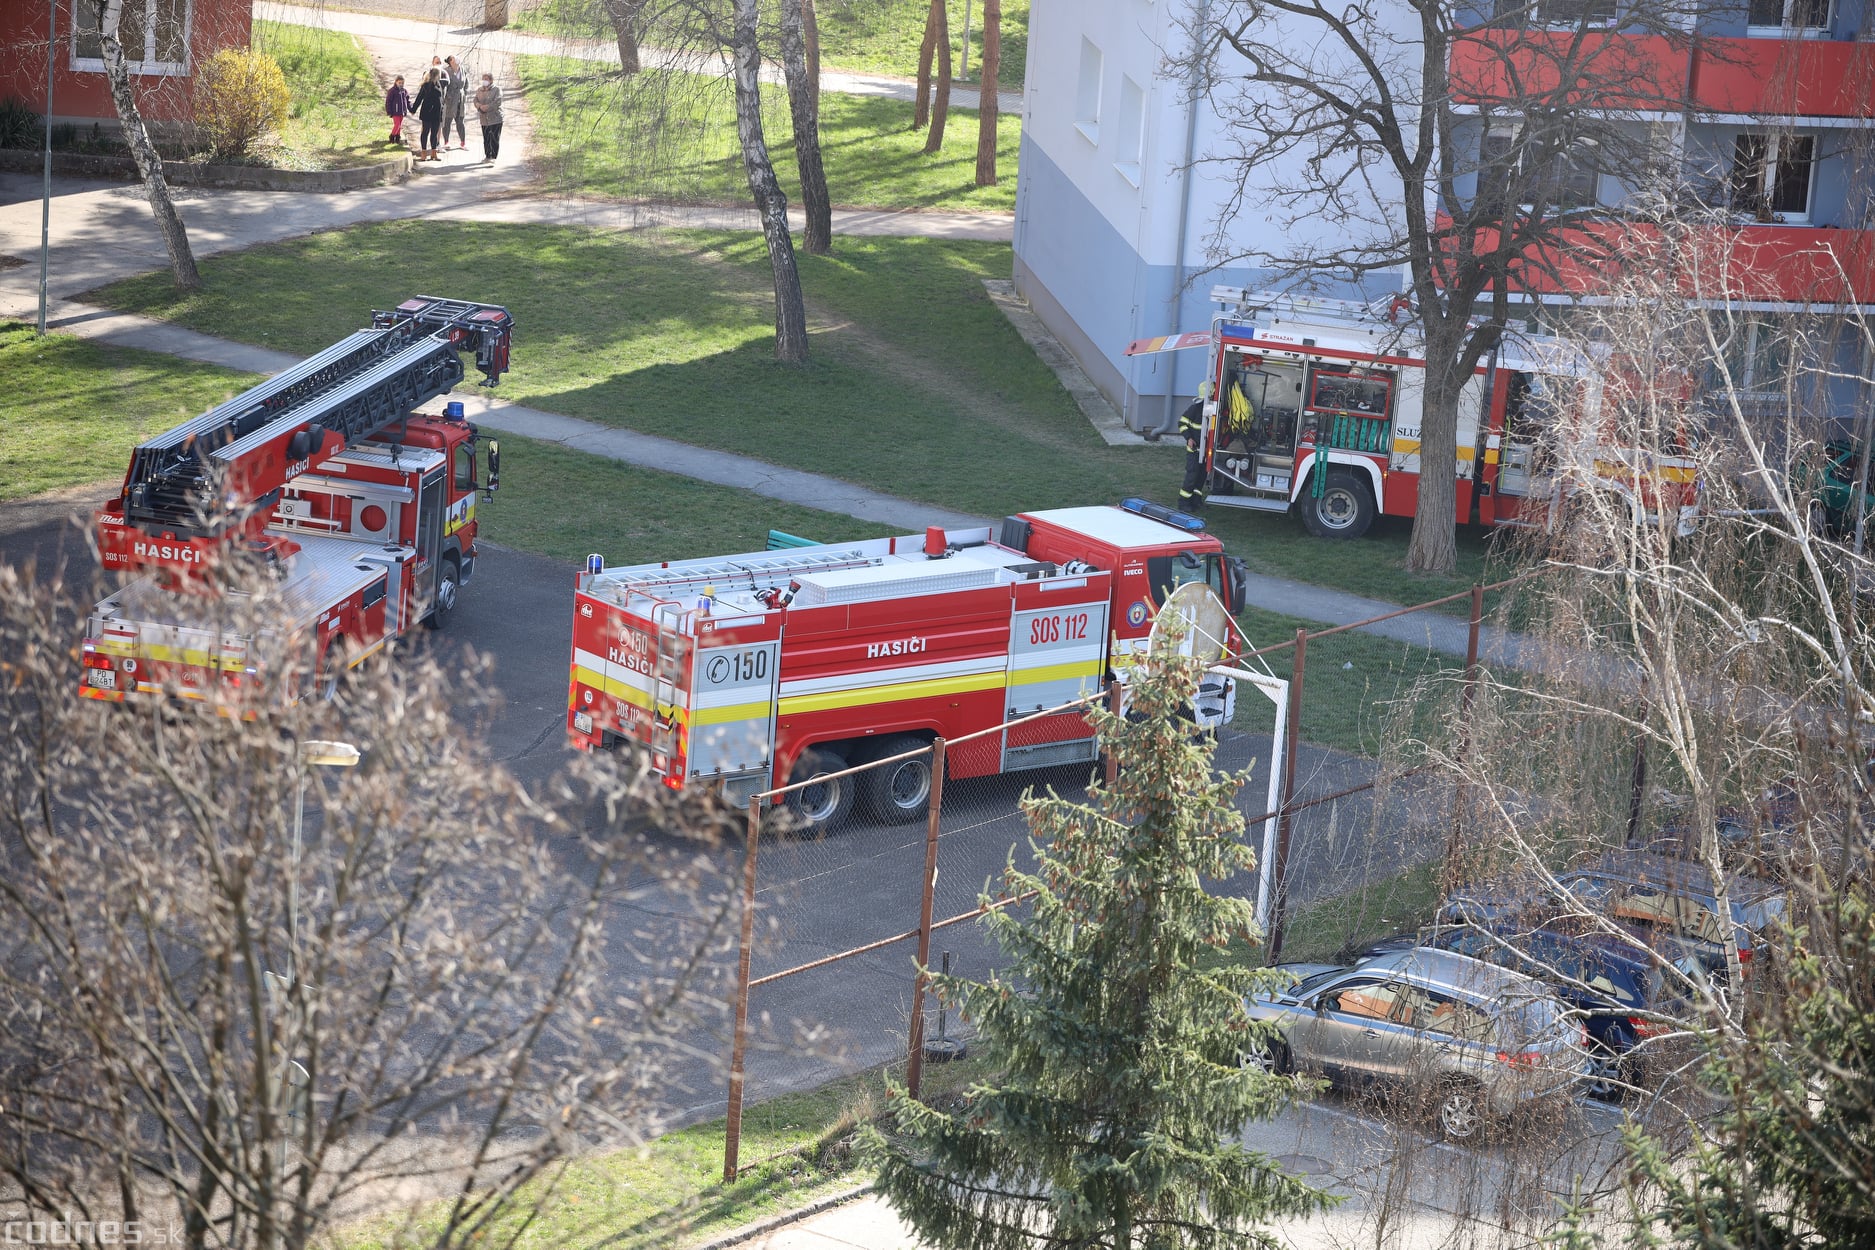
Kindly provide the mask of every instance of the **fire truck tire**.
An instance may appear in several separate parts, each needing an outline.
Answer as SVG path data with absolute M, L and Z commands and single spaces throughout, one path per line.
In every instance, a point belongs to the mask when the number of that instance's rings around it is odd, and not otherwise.
M 457 558 L 452 554 L 444 559 L 438 578 L 433 607 L 426 623 L 432 629 L 440 629 L 445 625 L 457 605 L 460 588 L 460 574 Z
M 825 780 L 790 792 L 786 799 L 787 808 L 804 826 L 813 831 L 838 830 L 848 822 L 854 808 L 857 787 L 855 777 L 850 775 Z M 811 747 L 795 763 L 790 778 L 791 785 L 845 770 L 848 766 L 846 759 L 831 751 Z
M 1314 537 L 1344 539 L 1360 538 L 1371 526 L 1375 513 L 1375 505 L 1368 486 L 1346 469 L 1329 469 L 1322 494 L 1317 498 L 1306 490 L 1299 502 L 1303 527 Z
M 931 757 L 926 740 L 910 735 L 900 735 L 883 740 L 874 750 L 874 758 L 883 758 L 926 747 L 928 753 L 871 769 L 860 775 L 862 797 L 869 814 L 888 824 L 906 824 L 925 818 L 930 800 L 932 784 Z
M 318 699 L 323 702 L 331 702 L 336 699 L 343 684 L 349 673 L 349 644 L 341 633 L 330 640 L 321 658 L 317 682 L 315 687 Z

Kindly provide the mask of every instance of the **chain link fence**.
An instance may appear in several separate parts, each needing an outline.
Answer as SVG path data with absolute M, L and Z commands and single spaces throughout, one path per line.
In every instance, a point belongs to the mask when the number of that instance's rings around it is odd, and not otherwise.
M 969 978 L 986 977 L 1000 958 L 978 922 L 986 906 L 1022 906 L 1004 889 L 1005 868 L 1033 864 L 1020 798 L 1031 790 L 1077 799 L 1104 764 L 1090 740 L 1048 748 L 1054 761 L 1016 773 L 997 772 L 1010 750 L 1068 737 L 1064 728 L 1084 726 L 1088 705 L 1118 697 L 1110 691 L 951 742 L 881 744 L 882 758 L 753 797 L 747 816 L 739 974 L 729 1079 L 725 1179 L 738 1175 L 742 1105 L 877 1068 L 896 1069 L 916 1097 L 925 1054 L 942 1054 L 937 1013 L 918 968 L 943 966 Z M 1438 866 L 1455 832 L 1463 797 L 1415 758 L 1381 750 L 1383 744 L 1457 724 L 1479 661 L 1484 593 L 1514 585 L 1515 579 L 1362 621 L 1311 632 L 1248 653 L 1223 672 L 1239 678 L 1237 716 L 1215 741 L 1216 766 L 1246 775 L 1236 801 L 1259 859 L 1257 872 L 1218 887 L 1258 901 L 1269 960 L 1345 958 L 1359 942 L 1419 923 L 1438 896 Z

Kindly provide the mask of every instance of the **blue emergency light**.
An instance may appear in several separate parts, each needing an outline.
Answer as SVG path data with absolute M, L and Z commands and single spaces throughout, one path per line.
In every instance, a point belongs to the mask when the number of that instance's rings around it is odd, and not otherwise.
M 445 404 L 444 415 L 446 419 L 460 421 L 464 419 L 464 407 L 462 401 L 450 401 Z
M 605 567 L 604 557 L 596 552 L 586 556 L 586 570 L 588 574 L 596 575 L 602 573 Z
M 1205 529 L 1204 519 L 1137 497 L 1129 497 L 1122 500 L 1120 505 L 1122 509 L 1190 532 L 1199 532 Z

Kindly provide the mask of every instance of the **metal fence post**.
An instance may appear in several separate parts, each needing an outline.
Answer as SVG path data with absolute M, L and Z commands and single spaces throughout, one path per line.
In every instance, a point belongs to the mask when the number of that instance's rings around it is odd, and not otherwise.
M 933 918 L 938 843 L 946 766 L 946 741 L 941 736 L 933 742 L 931 765 L 931 786 L 927 820 L 926 850 L 916 962 L 917 966 L 911 1016 L 906 1080 L 908 1095 L 915 1100 L 920 1095 L 924 1037 L 923 1015 Z
M 1477 678 L 1484 590 L 1482 584 L 1474 583 L 1471 592 L 1466 661 L 1461 692 L 1460 741 L 1459 759 L 1469 762 L 1472 740 L 1471 713 L 1474 702 Z M 1461 770 L 1450 832 L 1448 838 L 1445 871 L 1448 877 L 1458 863 L 1466 821 L 1470 813 L 1469 783 Z
M 729 1080 L 723 1180 L 726 1184 L 735 1182 L 737 1176 L 744 1089 L 744 1073 L 752 950 L 753 922 L 757 876 L 757 857 L 762 799 L 756 795 L 749 800 L 740 937 L 739 968 Z
M 1308 635 L 1307 629 L 1298 628 L 1295 635 L 1292 676 L 1288 694 L 1286 738 L 1281 787 L 1275 861 L 1271 868 L 1271 921 L 1269 939 L 1269 963 L 1274 964 L 1280 960 L 1286 920 L 1286 866 L 1293 822 L 1292 804 L 1294 799 Z

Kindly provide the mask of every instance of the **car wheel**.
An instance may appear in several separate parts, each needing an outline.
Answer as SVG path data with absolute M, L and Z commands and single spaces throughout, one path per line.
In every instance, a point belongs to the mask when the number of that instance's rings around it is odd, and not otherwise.
M 1270 1075 L 1287 1075 L 1290 1070 L 1287 1048 L 1280 1041 L 1256 1041 L 1240 1054 L 1239 1061 L 1241 1067 L 1255 1069 Z
M 1473 1140 L 1480 1135 L 1485 1125 L 1486 1108 L 1482 1092 L 1474 1085 L 1464 1082 L 1450 1084 L 1442 1092 L 1435 1113 L 1439 1136 L 1444 1140 L 1458 1142 Z
M 855 776 L 827 776 L 847 769 L 846 759 L 835 753 L 821 749 L 809 749 L 796 761 L 789 783 L 811 782 L 787 794 L 786 805 L 791 814 L 810 831 L 819 832 L 843 826 L 850 816 L 855 800 Z
M 1306 489 L 1299 504 L 1304 528 L 1315 537 L 1351 539 L 1364 535 L 1373 523 L 1375 506 L 1368 487 L 1347 470 L 1332 469 L 1327 472 L 1322 494 L 1318 497 Z
M 1601 1101 L 1618 1102 L 1624 1099 L 1630 1086 L 1626 1053 L 1634 1045 L 1634 1038 L 1625 1030 L 1617 1027 L 1609 1030 L 1600 1041 L 1591 1044 L 1589 1051 L 1589 1064 L 1584 1086 L 1587 1096 Z
M 928 813 L 932 787 L 932 754 L 924 740 L 908 735 L 887 738 L 876 749 L 877 757 L 884 758 L 923 748 L 926 753 L 872 768 L 859 776 L 866 806 L 870 814 L 889 824 L 906 824 L 924 818 Z

